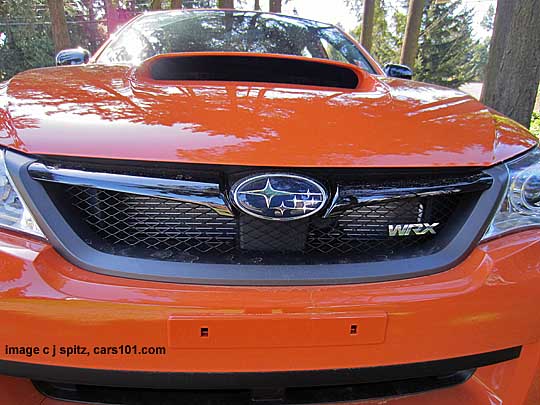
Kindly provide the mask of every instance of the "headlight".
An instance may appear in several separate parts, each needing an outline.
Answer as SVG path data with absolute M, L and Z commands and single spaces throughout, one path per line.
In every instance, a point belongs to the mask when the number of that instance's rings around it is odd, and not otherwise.
M 540 149 L 536 148 L 521 158 L 508 163 L 507 167 L 509 175 L 508 184 L 505 196 L 498 210 L 493 219 L 484 239 L 490 238 L 508 232 L 531 227 L 540 227 Z
M 17 191 L 10 177 L 5 164 L 5 152 L 0 149 L 0 228 L 5 228 L 32 234 L 37 236 L 44 237 L 44 235 Z

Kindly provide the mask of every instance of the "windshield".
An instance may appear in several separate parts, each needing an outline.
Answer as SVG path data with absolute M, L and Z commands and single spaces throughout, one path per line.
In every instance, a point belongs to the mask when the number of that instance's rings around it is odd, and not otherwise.
M 328 59 L 353 64 L 373 73 L 373 69 L 359 49 L 338 29 L 331 25 L 297 18 L 265 13 L 233 11 L 206 10 L 202 11 L 176 11 L 148 14 L 137 19 L 120 32 L 98 57 L 97 63 L 122 63 L 137 64 L 146 59 L 158 54 L 184 52 L 241 52 L 281 54 Z

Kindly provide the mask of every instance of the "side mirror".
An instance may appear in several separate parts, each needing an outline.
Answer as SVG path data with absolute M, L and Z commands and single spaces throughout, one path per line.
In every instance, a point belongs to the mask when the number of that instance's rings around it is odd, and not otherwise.
M 387 76 L 391 77 L 404 79 L 411 80 L 413 76 L 413 73 L 412 69 L 407 66 L 403 65 L 395 64 L 386 64 L 384 67 L 384 72 L 385 72 Z
M 91 55 L 89 51 L 85 49 L 78 47 L 80 48 L 69 49 L 63 50 L 58 53 L 56 57 L 56 66 L 80 65 L 88 63 Z

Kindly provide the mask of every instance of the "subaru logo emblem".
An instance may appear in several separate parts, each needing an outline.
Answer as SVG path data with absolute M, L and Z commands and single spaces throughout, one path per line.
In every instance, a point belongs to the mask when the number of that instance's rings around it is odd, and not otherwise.
M 242 211 L 252 216 L 266 220 L 287 221 L 305 218 L 319 212 L 324 206 L 327 200 L 327 192 L 318 182 L 302 176 L 285 174 L 268 174 L 244 178 L 232 187 L 232 196 L 235 204 Z

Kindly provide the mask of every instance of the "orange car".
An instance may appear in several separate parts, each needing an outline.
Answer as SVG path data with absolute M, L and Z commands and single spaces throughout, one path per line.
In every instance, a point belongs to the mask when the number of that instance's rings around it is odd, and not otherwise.
M 21 73 L 0 86 L 0 227 L 0 401 L 1 405 L 120 404 L 264 404 L 268 405 L 327 403 L 414 405 L 451 404 L 519 405 L 540 403 L 540 240 L 540 156 L 536 139 L 521 126 L 458 91 L 407 80 L 411 73 L 406 67 L 391 65 L 384 70 L 356 43 L 334 26 L 287 16 L 253 12 L 208 10 L 149 13 L 135 19 L 110 39 L 85 65 L 89 53 L 78 48 L 58 55 L 60 66 Z

